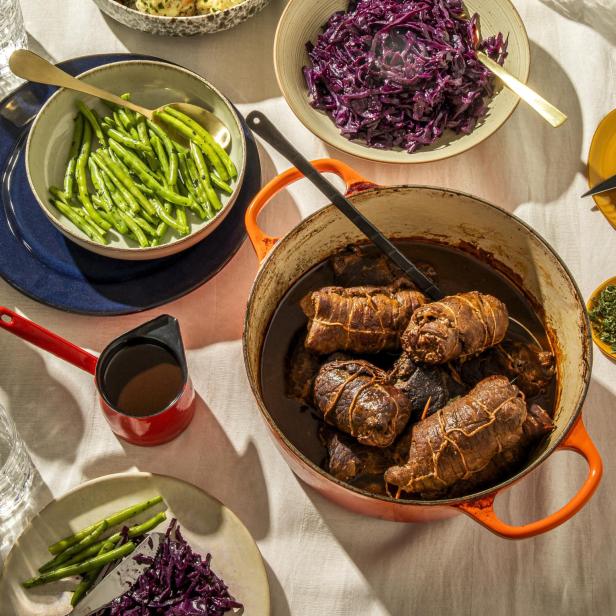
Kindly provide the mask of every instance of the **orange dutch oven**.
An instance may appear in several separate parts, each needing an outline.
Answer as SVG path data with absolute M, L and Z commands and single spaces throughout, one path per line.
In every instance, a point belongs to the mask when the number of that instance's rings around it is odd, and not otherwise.
M 301 442 L 293 442 L 279 427 L 276 414 L 282 411 L 264 403 L 261 386 L 261 352 L 271 318 L 288 289 L 308 270 L 350 244 L 365 240 L 360 232 L 332 205 L 327 205 L 304 220 L 282 238 L 270 237 L 258 226 L 257 215 L 274 195 L 291 183 L 304 177 L 293 167 L 269 182 L 255 198 L 247 211 L 245 220 L 248 233 L 261 264 L 248 300 L 243 339 L 244 357 L 249 381 L 260 410 L 276 445 L 295 474 L 327 498 L 355 512 L 383 519 L 406 522 L 432 521 L 464 513 L 498 535 L 512 539 L 531 537 L 551 530 L 575 515 L 590 499 L 602 477 L 602 461 L 584 426 L 582 408 L 590 381 L 592 358 L 590 327 L 581 294 L 567 267 L 543 238 L 520 219 L 494 205 L 465 193 L 425 186 L 403 186 L 381 187 L 369 182 L 345 164 L 330 158 L 312 162 L 320 171 L 336 173 L 344 180 L 350 200 L 391 239 L 420 238 L 483 255 L 486 261 L 515 283 L 538 309 L 556 355 L 558 380 L 554 419 L 556 428 L 518 473 L 512 477 L 488 489 L 460 498 L 436 500 L 401 500 L 372 494 L 338 481 L 303 455 Z M 498 494 L 533 471 L 556 450 L 571 450 L 584 457 L 588 465 L 588 475 L 578 493 L 561 509 L 543 519 L 521 526 L 510 525 L 499 519 L 494 510 L 494 502 Z

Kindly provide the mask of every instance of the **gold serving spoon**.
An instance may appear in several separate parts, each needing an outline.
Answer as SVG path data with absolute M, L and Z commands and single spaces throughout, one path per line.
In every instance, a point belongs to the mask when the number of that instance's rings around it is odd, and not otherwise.
M 477 58 L 482 64 L 502 81 L 506 86 L 523 100 L 548 122 L 554 127 L 559 127 L 567 120 L 567 116 L 554 106 L 525 84 L 520 81 L 499 64 L 484 53 L 478 50 L 478 45 L 481 39 L 478 23 L 473 30 L 473 41 Z
M 199 106 L 182 102 L 173 102 L 153 110 L 141 106 L 73 77 L 45 59 L 28 50 L 20 49 L 12 53 L 9 60 L 9 66 L 12 72 L 19 77 L 31 81 L 66 88 L 99 98 L 121 107 L 127 108 L 141 114 L 153 122 L 161 123 L 157 117 L 157 113 L 163 111 L 165 107 L 171 107 L 187 115 L 204 127 L 222 147 L 226 148 L 232 140 L 228 129 L 215 115 Z M 180 143 L 187 143 L 186 138 L 165 123 L 165 130 L 172 135 L 174 139 Z

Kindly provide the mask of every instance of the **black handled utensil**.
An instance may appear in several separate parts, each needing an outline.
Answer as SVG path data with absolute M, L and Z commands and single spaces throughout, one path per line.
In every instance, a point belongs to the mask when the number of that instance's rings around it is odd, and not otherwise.
M 595 195 L 612 190 L 616 188 L 616 175 L 614 175 L 609 178 L 601 182 L 580 196 L 583 197 L 582 198 Z
M 257 111 L 253 111 L 246 118 L 248 126 L 274 148 L 299 170 L 308 179 L 361 231 L 412 280 L 421 291 L 432 300 L 437 301 L 445 296 L 435 283 L 424 274 L 369 220 L 333 185 L 303 156 L 294 147 L 278 130 L 265 115 Z M 524 325 L 510 316 L 509 321 L 519 328 L 541 349 L 542 345 L 534 334 Z
M 424 274 L 369 220 L 328 180 L 304 157 L 297 150 L 278 130 L 265 115 L 257 111 L 253 111 L 246 118 L 249 127 L 279 152 L 322 192 L 340 211 L 407 275 L 424 294 L 434 300 L 442 299 L 444 295 L 440 289 Z

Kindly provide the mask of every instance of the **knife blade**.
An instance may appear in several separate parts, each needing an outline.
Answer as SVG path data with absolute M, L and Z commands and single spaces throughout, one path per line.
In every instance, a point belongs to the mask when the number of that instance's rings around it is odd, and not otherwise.
M 588 196 L 592 196 L 615 189 L 616 187 L 616 175 L 614 175 L 609 178 L 601 182 L 580 196 L 583 198 Z
M 140 564 L 135 561 L 135 556 L 154 557 L 158 550 L 161 542 L 164 537 L 164 533 L 149 533 L 138 545 L 135 550 L 124 559 L 105 576 L 84 598 L 70 613 L 69 616 L 87 616 L 101 609 L 117 597 L 121 596 L 133 585 L 143 572 L 149 568 L 150 564 Z

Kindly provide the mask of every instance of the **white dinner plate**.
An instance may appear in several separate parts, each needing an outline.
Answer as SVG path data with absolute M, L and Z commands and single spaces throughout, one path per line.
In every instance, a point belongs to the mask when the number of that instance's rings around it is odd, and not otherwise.
M 270 612 L 270 600 L 267 576 L 261 555 L 251 535 L 236 515 L 217 500 L 191 484 L 175 478 L 147 473 L 130 472 L 105 476 L 84 483 L 47 505 L 30 523 L 11 550 L 0 578 L 0 613 L 4 616 L 64 616 L 70 612 L 71 591 L 76 585 L 74 580 L 66 580 L 25 590 L 19 583 L 35 575 L 39 566 L 51 558 L 46 546 L 114 512 L 160 494 L 167 505 L 167 521 L 157 527 L 156 531 L 164 531 L 172 518 L 177 517 L 183 535 L 195 552 L 212 554 L 212 569 L 228 585 L 230 594 L 244 605 L 245 616 L 267 616 Z M 151 517 L 158 509 L 153 508 L 133 518 L 137 523 Z

